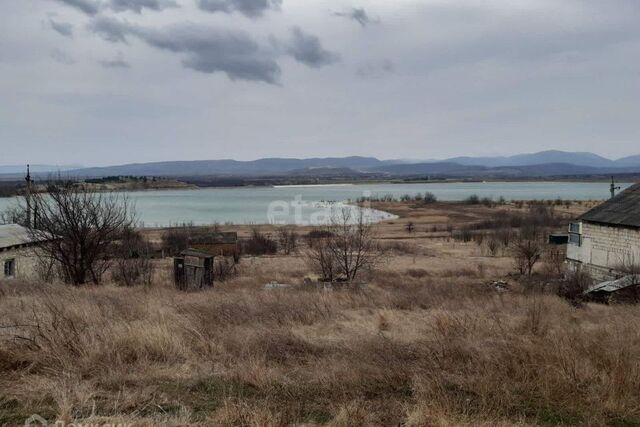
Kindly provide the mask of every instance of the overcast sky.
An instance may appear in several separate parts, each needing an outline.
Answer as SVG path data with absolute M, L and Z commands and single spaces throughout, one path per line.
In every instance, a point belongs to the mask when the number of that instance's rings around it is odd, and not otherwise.
M 640 153 L 640 0 L 85 0 L 0 0 L 0 164 L 38 163 L 100 165 L 157 160 L 368 155 L 383 158 L 441 158 L 459 155 L 504 155 L 551 149 L 590 151 L 613 158 Z

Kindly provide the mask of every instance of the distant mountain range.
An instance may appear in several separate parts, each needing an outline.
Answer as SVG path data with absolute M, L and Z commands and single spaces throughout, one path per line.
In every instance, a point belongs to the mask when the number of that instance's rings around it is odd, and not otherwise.
M 285 175 L 295 171 L 299 173 L 303 171 L 310 171 L 323 168 L 348 169 L 354 171 L 362 171 L 369 170 L 395 163 L 394 161 L 383 161 L 370 157 L 360 157 L 355 156 L 339 158 L 316 158 L 302 159 L 280 158 L 267 158 L 250 161 L 222 160 L 176 161 L 135 164 L 116 166 L 89 168 L 68 171 L 69 174 L 81 176 L 106 176 L 129 175 L 164 176 L 202 176 L 206 175 L 231 176 L 258 176 Z
M 640 155 L 626 157 L 616 160 L 611 160 L 593 153 L 587 152 L 567 152 L 555 150 L 526 154 L 522 154 L 506 157 L 455 157 L 444 160 L 444 162 L 456 163 L 463 165 L 483 166 L 490 167 L 517 166 L 525 166 L 547 164 L 568 164 L 598 168 L 633 167 L 640 166 Z
M 414 177 L 418 176 L 491 178 L 572 176 L 640 173 L 640 155 L 613 160 L 588 152 L 567 152 L 554 150 L 506 157 L 457 157 L 441 160 L 420 161 L 404 160 L 382 160 L 372 157 L 345 157 L 300 159 L 284 158 L 267 158 L 250 161 L 223 160 L 176 161 L 129 164 L 104 167 L 78 168 L 35 166 L 31 169 L 41 177 L 52 171 L 64 171 L 66 176 L 79 177 L 131 176 L 198 177 L 280 177 L 284 176 L 301 177 Z M 25 167 L 9 166 L 0 166 L 0 174 L 22 174 Z
M 53 165 L 39 164 L 35 164 L 30 166 L 31 171 L 37 173 L 43 173 L 73 170 L 76 170 L 83 167 L 80 165 Z M 26 171 L 26 165 L 0 165 L 0 174 L 24 174 Z

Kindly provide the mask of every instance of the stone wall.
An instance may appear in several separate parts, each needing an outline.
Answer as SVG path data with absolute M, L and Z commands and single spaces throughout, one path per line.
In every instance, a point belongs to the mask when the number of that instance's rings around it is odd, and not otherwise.
M 15 249 L 0 251 L 0 281 L 16 279 L 19 280 L 27 280 L 34 279 L 36 276 L 35 268 L 38 260 L 35 258 L 32 250 L 27 248 L 22 248 L 20 249 Z M 15 259 L 15 274 L 14 278 L 4 278 L 4 270 L 5 260 Z

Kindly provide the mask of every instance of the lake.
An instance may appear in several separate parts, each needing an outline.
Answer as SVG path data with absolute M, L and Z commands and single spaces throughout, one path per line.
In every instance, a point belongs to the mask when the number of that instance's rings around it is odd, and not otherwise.
M 217 223 L 253 224 L 280 223 L 305 225 L 326 222 L 335 210 L 344 208 L 344 202 L 366 196 L 380 197 L 386 195 L 399 197 L 405 194 L 413 195 L 430 191 L 441 201 L 460 201 L 472 195 L 496 199 L 503 197 L 507 200 L 545 200 L 558 198 L 576 200 L 603 200 L 609 197 L 609 184 L 600 182 L 475 182 L 471 183 L 433 183 L 340 185 L 224 188 L 210 188 L 190 190 L 166 190 L 126 193 L 127 197 L 135 204 L 137 215 L 143 225 L 149 227 L 185 223 L 192 223 L 198 225 Z M 393 218 L 390 214 L 370 209 L 363 212 L 369 220 L 376 221 Z M 0 198 L 0 211 L 17 202 L 14 198 Z M 632 184 L 624 183 L 619 185 L 625 188 Z

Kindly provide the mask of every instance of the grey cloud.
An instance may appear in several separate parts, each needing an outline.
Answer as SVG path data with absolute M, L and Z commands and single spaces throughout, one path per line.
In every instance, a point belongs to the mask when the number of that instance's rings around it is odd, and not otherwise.
M 357 22 L 363 27 L 364 27 L 374 22 L 370 18 L 366 12 L 364 8 L 353 8 L 349 11 L 345 12 L 334 12 L 333 15 L 336 16 L 344 17 Z
M 227 13 L 238 12 L 250 18 L 256 18 L 262 16 L 267 10 L 279 10 L 283 0 L 198 0 L 198 7 L 202 10 L 214 13 L 219 12 Z
M 96 15 L 99 11 L 100 5 L 97 1 L 89 0 L 56 0 L 61 2 L 82 12 L 88 15 Z
M 88 29 L 93 33 L 97 34 L 105 40 L 114 43 L 120 42 L 127 43 L 127 34 L 132 32 L 132 27 L 125 22 L 111 18 L 102 16 L 95 19 L 88 25 Z
M 59 22 L 57 22 L 50 18 L 49 22 L 52 29 L 58 33 L 63 36 L 72 38 L 73 36 L 73 25 L 69 23 Z
M 123 55 L 122 52 L 118 52 L 116 58 L 108 60 L 102 60 L 98 61 L 99 64 L 106 68 L 130 68 L 130 64 L 125 60 Z
M 185 24 L 166 28 L 159 30 L 137 26 L 113 19 L 103 17 L 97 19 L 90 25 L 90 29 L 108 41 L 113 42 L 127 42 L 127 36 L 133 36 L 158 49 L 184 54 L 185 58 L 182 62 L 183 66 L 203 73 L 223 72 L 232 80 L 240 80 L 261 81 L 272 84 L 278 84 L 281 70 L 275 59 L 276 53 L 270 50 L 263 49 L 249 34 L 239 31 L 222 31 L 208 27 Z
M 318 37 L 305 33 L 298 27 L 292 28 L 292 38 L 287 47 L 286 52 L 295 58 L 299 62 L 303 63 L 311 67 L 316 68 L 322 67 L 339 61 L 339 55 L 324 49 Z
M 362 63 L 357 67 L 356 74 L 361 77 L 366 78 L 378 78 L 382 77 L 386 74 L 393 73 L 395 68 L 393 62 L 387 59 L 376 61 L 370 61 Z
M 109 7 L 116 12 L 131 11 L 140 14 L 144 8 L 155 11 L 160 11 L 169 8 L 176 8 L 180 6 L 173 0 L 110 0 Z
M 74 64 L 75 60 L 69 55 L 63 51 L 59 49 L 53 49 L 51 52 L 50 56 L 53 60 L 62 64 L 69 65 Z

